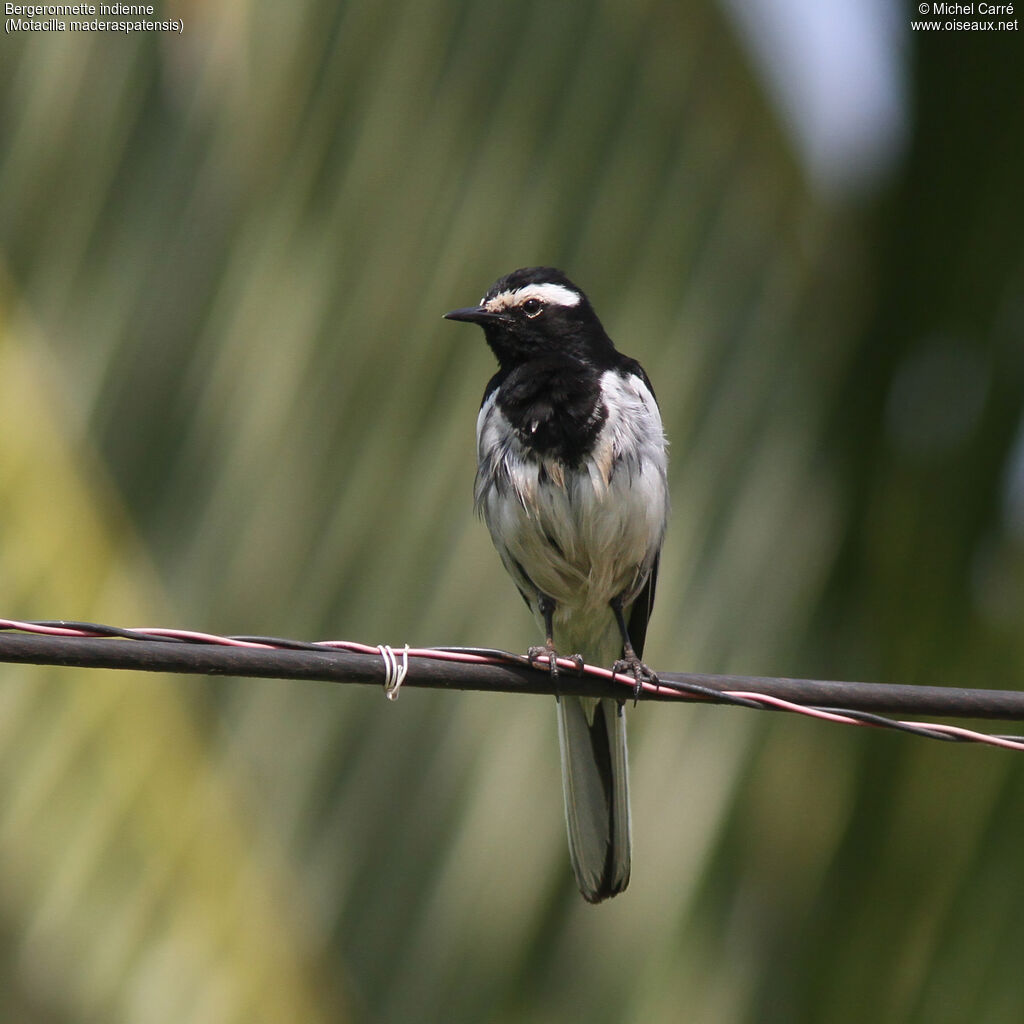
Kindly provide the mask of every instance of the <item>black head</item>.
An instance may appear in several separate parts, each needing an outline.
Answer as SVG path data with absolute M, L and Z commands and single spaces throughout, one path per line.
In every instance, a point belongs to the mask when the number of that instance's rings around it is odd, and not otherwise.
M 486 293 L 478 306 L 454 310 L 444 315 L 447 319 L 476 323 L 483 328 L 488 343 L 503 369 L 509 369 L 539 357 L 559 354 L 589 362 L 604 362 L 616 352 L 584 293 L 559 270 L 548 267 L 520 268 L 499 279 Z

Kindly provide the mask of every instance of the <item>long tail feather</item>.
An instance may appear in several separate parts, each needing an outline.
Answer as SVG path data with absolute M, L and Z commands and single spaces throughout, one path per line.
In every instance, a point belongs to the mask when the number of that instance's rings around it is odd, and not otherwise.
M 588 902 L 597 903 L 624 890 L 629 882 L 631 837 L 625 717 L 621 701 L 563 696 L 557 702 L 562 771 L 570 856 L 580 891 Z

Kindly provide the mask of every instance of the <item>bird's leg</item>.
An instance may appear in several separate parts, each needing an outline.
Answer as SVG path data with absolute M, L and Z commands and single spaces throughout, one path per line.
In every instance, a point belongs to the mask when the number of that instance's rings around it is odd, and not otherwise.
M 645 683 L 658 685 L 658 676 L 642 662 L 633 648 L 623 610 L 621 595 L 610 600 L 609 604 L 615 617 L 623 643 L 623 658 L 617 661 L 613 666 L 613 673 L 630 673 L 634 679 L 634 700 L 638 697 Z
M 543 657 L 547 658 L 550 677 L 557 693 L 557 679 L 559 673 L 557 663 L 558 653 L 553 642 L 553 619 L 556 603 L 553 599 L 541 593 L 538 599 L 538 606 L 544 621 L 546 640 L 544 646 L 531 646 L 526 653 L 531 664 Z M 578 672 L 583 673 L 584 660 L 580 654 L 571 655 L 571 660 L 576 661 Z
M 531 664 L 543 657 L 547 657 L 549 672 L 553 683 L 557 686 L 556 682 L 558 674 L 557 659 L 558 655 L 553 640 L 553 616 L 555 608 L 555 601 L 541 593 L 538 599 L 538 606 L 544 621 L 546 640 L 544 646 L 532 646 L 528 649 L 527 656 Z

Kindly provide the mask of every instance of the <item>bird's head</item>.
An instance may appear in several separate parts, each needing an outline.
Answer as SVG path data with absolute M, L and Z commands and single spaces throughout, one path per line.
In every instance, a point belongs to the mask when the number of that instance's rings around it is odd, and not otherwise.
M 508 369 L 542 356 L 561 354 L 583 360 L 595 360 L 615 350 L 585 294 L 560 271 L 549 267 L 535 267 L 516 270 L 495 282 L 476 306 L 457 309 L 445 314 L 448 319 L 479 324 L 483 329 L 488 343 L 503 368 Z

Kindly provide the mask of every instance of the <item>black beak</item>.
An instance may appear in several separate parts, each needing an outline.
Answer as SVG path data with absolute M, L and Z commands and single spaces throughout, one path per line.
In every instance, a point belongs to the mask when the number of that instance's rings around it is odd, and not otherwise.
M 504 322 L 508 318 L 502 314 L 490 311 L 481 306 L 456 309 L 444 314 L 444 318 L 455 321 L 475 323 L 482 325 L 487 323 Z

